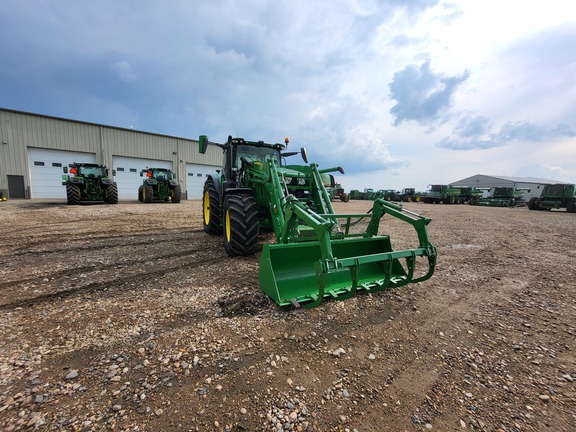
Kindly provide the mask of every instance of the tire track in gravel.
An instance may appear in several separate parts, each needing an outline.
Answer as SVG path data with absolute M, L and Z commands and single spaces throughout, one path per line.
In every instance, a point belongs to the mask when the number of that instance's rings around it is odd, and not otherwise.
M 142 273 L 137 273 L 107 281 L 90 283 L 86 285 L 44 294 L 31 298 L 18 300 L 14 300 L 8 303 L 0 304 L 0 310 L 14 310 L 17 308 L 25 308 L 49 302 L 55 299 L 60 299 L 83 294 L 91 294 L 105 290 L 110 294 L 113 290 L 138 281 L 147 281 L 151 278 L 156 277 L 161 277 L 165 275 L 185 268 L 190 269 L 207 266 L 214 265 L 214 256 L 208 256 L 190 261 L 174 266 L 162 266 L 160 270 Z M 174 254 L 181 257 L 187 256 L 187 254 Z M 76 272 L 70 272 L 70 274 L 76 274 Z

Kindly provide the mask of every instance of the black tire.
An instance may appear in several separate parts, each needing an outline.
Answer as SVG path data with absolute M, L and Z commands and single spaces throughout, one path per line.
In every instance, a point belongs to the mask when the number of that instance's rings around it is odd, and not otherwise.
M 350 198 L 348 194 L 343 194 L 343 196 L 342 194 L 340 198 L 341 200 L 341 201 L 345 202 L 349 202 Z
M 118 192 L 117 183 L 113 181 L 106 189 L 106 203 L 109 204 L 118 204 Z
M 534 202 L 533 204 L 534 210 L 541 210 L 542 203 L 542 199 L 541 198 L 537 198 Z
M 566 210 L 567 212 L 571 213 L 575 213 L 576 211 L 576 198 L 571 198 L 567 201 Z
M 229 195 L 225 198 L 223 207 L 224 219 L 224 243 L 225 249 L 229 256 L 248 255 L 254 254 L 258 249 L 259 222 L 257 206 L 252 196 L 244 195 Z
M 528 202 L 528 209 L 531 210 L 535 210 L 535 203 L 537 199 L 537 197 L 531 197 L 529 201 Z
M 153 186 L 149 185 L 150 184 L 145 184 L 143 188 L 143 198 L 145 203 L 152 203 L 153 201 L 154 195 L 154 191 Z
M 181 201 L 181 187 L 179 184 L 175 186 L 172 191 L 171 202 L 174 203 L 180 203 Z
M 204 185 L 202 209 L 203 228 L 206 233 L 213 235 L 218 235 L 222 233 L 219 192 L 216 188 L 214 181 L 211 177 L 208 177 Z
M 80 203 L 80 196 L 81 198 L 80 188 L 76 185 L 67 182 L 66 186 L 67 200 L 67 204 L 70 205 L 76 205 Z
M 138 201 L 143 202 L 144 199 L 143 194 L 143 186 L 141 185 L 138 190 Z

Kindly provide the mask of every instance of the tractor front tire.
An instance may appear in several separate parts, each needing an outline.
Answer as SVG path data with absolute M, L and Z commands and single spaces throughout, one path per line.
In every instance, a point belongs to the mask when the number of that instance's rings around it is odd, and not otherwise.
M 228 195 L 224 201 L 224 243 L 225 249 L 229 256 L 236 256 L 240 255 L 245 256 L 254 254 L 258 248 L 259 223 L 257 206 L 252 196 L 246 195 Z
M 174 203 L 180 203 L 181 199 L 181 187 L 179 184 L 175 186 L 172 191 L 171 202 Z
M 202 210 L 203 222 L 203 228 L 205 232 L 211 235 L 217 235 L 222 233 L 220 207 L 220 203 L 219 194 L 213 179 L 209 176 L 204 185 Z
M 153 186 L 149 185 L 150 184 L 146 184 L 142 186 L 144 186 L 143 192 L 143 198 L 145 203 L 152 203 L 153 201 L 154 193 Z
M 138 190 L 138 200 L 139 202 L 143 202 L 144 199 L 143 194 L 143 186 L 141 185 Z
M 535 203 L 537 199 L 537 197 L 531 197 L 528 202 L 528 209 L 531 210 L 535 210 Z
M 80 203 L 80 196 L 81 198 L 80 188 L 76 185 L 67 182 L 66 186 L 67 200 L 67 204 L 70 205 L 76 205 Z
M 117 183 L 113 181 L 106 189 L 106 203 L 109 204 L 118 204 L 118 192 Z

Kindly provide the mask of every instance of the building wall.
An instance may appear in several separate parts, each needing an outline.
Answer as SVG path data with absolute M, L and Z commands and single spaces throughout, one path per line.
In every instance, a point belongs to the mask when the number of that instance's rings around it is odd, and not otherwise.
M 31 147 L 91 153 L 95 154 L 97 163 L 103 164 L 111 168 L 114 156 L 120 156 L 171 161 L 178 177 L 182 184 L 182 189 L 186 191 L 186 163 L 220 166 L 222 158 L 221 148 L 210 144 L 205 155 L 198 153 L 198 144 L 196 140 L 150 133 L 34 114 L 0 108 L 0 189 L 7 195 L 8 189 L 8 175 L 24 176 L 25 187 L 30 190 L 30 170 L 28 166 L 27 149 Z

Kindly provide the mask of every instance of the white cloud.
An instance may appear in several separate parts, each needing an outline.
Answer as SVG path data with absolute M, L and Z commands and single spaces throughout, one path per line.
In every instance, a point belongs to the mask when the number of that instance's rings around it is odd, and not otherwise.
M 137 80 L 137 75 L 133 71 L 131 66 L 129 62 L 125 60 L 114 63 L 111 66 L 112 69 L 117 72 L 119 78 L 123 81 L 128 82 Z

